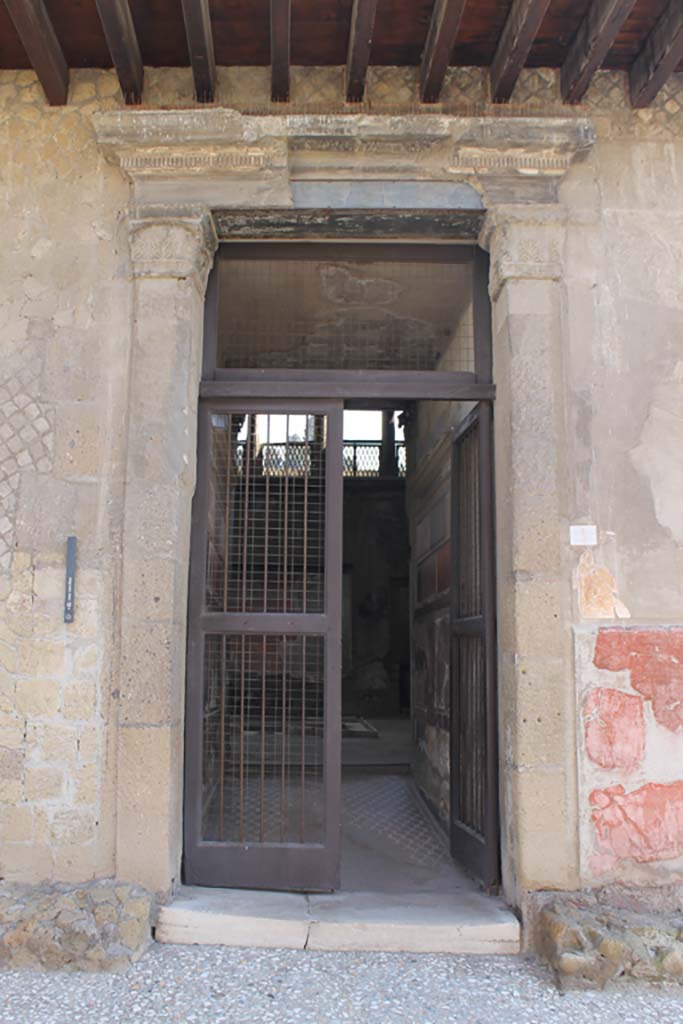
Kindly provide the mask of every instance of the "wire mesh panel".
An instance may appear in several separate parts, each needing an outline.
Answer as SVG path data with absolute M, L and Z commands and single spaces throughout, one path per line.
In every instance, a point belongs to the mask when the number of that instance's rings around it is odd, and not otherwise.
M 308 258 L 304 260 L 281 258 L 241 259 L 237 253 L 220 261 L 218 347 L 217 366 L 222 369 L 339 370 L 428 370 L 470 372 L 474 369 L 473 323 L 471 265 L 451 262 L 376 259 Z
M 324 723 L 325 677 L 324 638 L 319 636 L 234 635 L 208 635 L 205 639 L 204 665 L 203 792 L 202 833 L 203 839 L 243 843 L 320 843 L 324 842 Z
M 495 619 L 494 610 L 491 409 L 481 402 L 464 421 L 454 437 L 451 482 L 452 548 L 451 623 L 452 635 L 451 668 L 452 689 L 451 710 L 451 765 L 452 849 L 465 865 L 489 885 L 498 878 L 498 851 L 495 670 Z
M 245 403 L 225 401 L 203 405 L 200 420 L 198 485 L 193 514 L 188 683 L 185 830 L 185 878 L 193 883 L 262 888 L 333 889 L 339 870 L 339 776 L 340 768 L 342 403 Z
M 206 586 L 205 603 L 207 610 L 225 612 L 323 612 L 325 573 L 325 472 L 326 426 L 324 416 L 251 413 L 212 414 Z

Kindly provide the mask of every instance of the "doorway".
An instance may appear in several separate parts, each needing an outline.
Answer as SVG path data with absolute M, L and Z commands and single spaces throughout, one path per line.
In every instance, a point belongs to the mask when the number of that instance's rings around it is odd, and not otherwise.
M 372 873 L 386 885 L 391 860 L 396 884 L 446 883 L 453 855 L 487 885 L 495 884 L 498 870 L 493 599 L 490 435 L 490 359 L 483 344 L 488 322 L 477 283 L 486 267 L 480 250 L 456 246 L 244 244 L 226 247 L 209 291 L 197 493 L 194 504 L 190 592 L 184 878 L 196 884 L 307 891 L 355 888 Z M 449 409 L 448 426 L 429 448 L 430 412 L 441 403 Z M 448 499 L 433 502 L 435 483 Z

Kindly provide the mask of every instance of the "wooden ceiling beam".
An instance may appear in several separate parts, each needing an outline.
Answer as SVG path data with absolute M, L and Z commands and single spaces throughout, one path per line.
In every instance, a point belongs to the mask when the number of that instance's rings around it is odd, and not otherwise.
M 271 56 L 271 98 L 273 102 L 285 102 L 289 101 L 290 79 L 291 16 L 291 0 L 270 0 L 270 34 Z
M 649 105 L 683 58 L 683 3 L 679 0 L 672 0 L 645 41 L 642 49 L 632 66 L 629 75 L 632 107 L 641 108 Z
M 549 6 L 551 0 L 514 0 L 505 23 L 490 69 L 491 93 L 493 102 L 504 102 L 509 100 Z
M 216 67 L 213 37 L 210 17 L 209 0 L 181 0 L 189 54 L 193 72 L 196 100 L 201 103 L 214 101 L 216 85 Z
M 589 8 L 586 16 L 579 27 L 561 69 L 561 90 L 563 100 L 568 103 L 579 103 L 585 94 L 595 73 L 602 64 L 621 28 L 635 5 L 636 0 L 595 0 Z
M 142 100 L 144 69 L 136 32 L 127 0 L 95 0 L 98 12 L 111 57 L 118 76 L 121 90 L 126 104 L 140 104 Z
M 351 18 L 346 75 L 346 96 L 347 102 L 362 102 L 364 95 L 377 7 L 377 0 L 354 0 Z
M 466 0 L 436 0 L 421 61 L 420 74 L 420 98 L 423 103 L 437 102 L 439 99 L 464 10 Z
M 43 0 L 5 0 L 5 4 L 18 35 L 50 105 L 64 105 L 67 100 L 69 76 L 68 66 L 46 9 Z

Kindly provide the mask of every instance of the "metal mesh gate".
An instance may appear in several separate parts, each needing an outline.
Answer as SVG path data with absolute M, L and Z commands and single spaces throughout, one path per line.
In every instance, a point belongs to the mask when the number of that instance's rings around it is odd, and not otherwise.
M 222 405 L 203 409 L 200 470 L 193 531 L 193 556 L 201 565 L 192 578 L 190 654 L 193 666 L 187 682 L 202 691 L 188 704 L 188 777 L 196 802 L 187 818 L 186 873 L 217 884 L 294 888 L 331 888 L 335 881 L 338 838 L 332 825 L 339 815 L 339 641 L 341 437 L 341 407 L 308 410 L 291 403 L 283 407 Z
M 451 766 L 452 849 L 455 855 L 484 882 L 493 884 L 498 878 L 497 755 L 495 722 L 495 635 L 491 426 L 491 407 L 481 402 L 458 428 L 454 436 L 452 466 L 452 545 L 453 565 L 451 595 L 451 670 L 452 686 L 451 709 Z

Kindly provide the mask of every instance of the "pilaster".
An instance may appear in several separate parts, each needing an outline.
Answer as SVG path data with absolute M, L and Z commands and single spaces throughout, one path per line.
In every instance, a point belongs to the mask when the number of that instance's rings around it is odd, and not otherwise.
M 562 284 L 565 223 L 563 207 L 556 205 L 498 206 L 487 216 L 481 240 L 491 252 L 490 292 L 493 306 L 494 376 L 497 387 L 495 417 L 497 516 L 499 688 L 501 732 L 501 791 L 507 894 L 517 901 L 524 890 L 543 888 L 573 889 L 577 878 L 575 732 L 570 624 L 570 593 L 563 548 L 565 457 L 564 380 L 562 350 Z
M 133 320 L 123 545 L 120 638 L 116 876 L 142 883 L 153 891 L 167 892 L 177 874 L 181 847 L 182 731 L 183 727 L 187 583 L 191 506 L 195 482 L 196 423 L 202 349 L 203 303 L 207 277 L 217 243 L 210 212 L 200 207 L 159 206 L 133 210 L 127 221 L 133 294 Z

